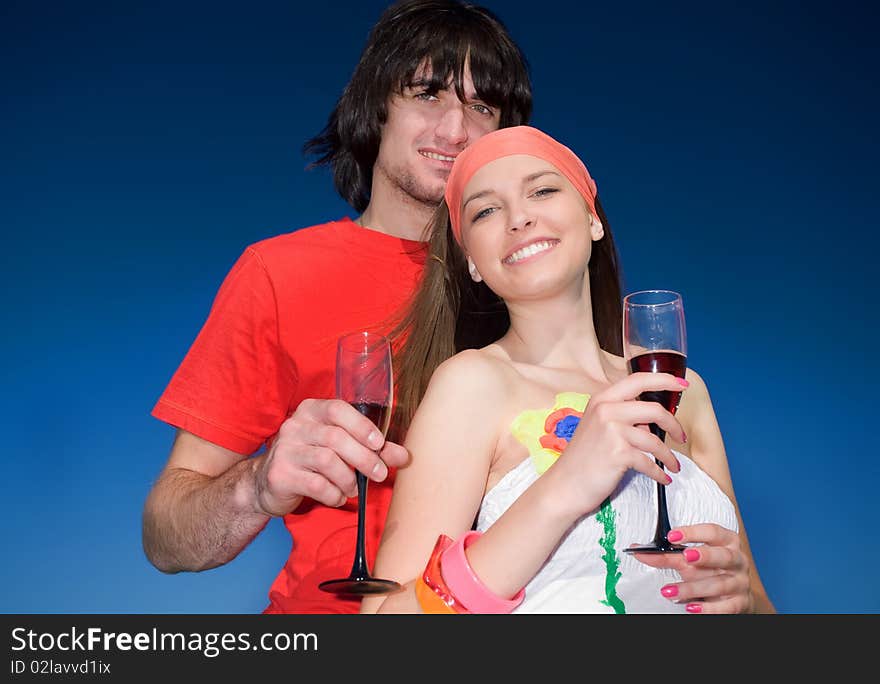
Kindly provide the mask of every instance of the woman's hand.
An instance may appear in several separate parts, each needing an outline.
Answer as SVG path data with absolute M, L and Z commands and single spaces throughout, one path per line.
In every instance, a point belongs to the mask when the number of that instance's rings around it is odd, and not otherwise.
M 672 473 L 678 473 L 681 467 L 670 448 L 648 430 L 648 425 L 654 423 L 680 442 L 687 440 L 683 428 L 671 413 L 654 401 L 638 401 L 639 394 L 649 391 L 681 392 L 688 382 L 667 373 L 632 373 L 590 398 L 580 422 L 564 452 L 547 474 L 553 473 L 555 492 L 565 497 L 565 505 L 572 515 L 577 517 L 596 509 L 613 491 L 628 470 L 636 470 L 664 485 L 671 483 L 671 478 L 648 454 L 654 455 Z
M 669 532 L 667 539 L 674 543 L 696 543 L 701 545 L 690 547 L 680 554 L 633 554 L 636 559 L 652 567 L 674 569 L 681 575 L 683 582 L 664 585 L 660 591 L 667 599 L 686 604 L 686 610 L 691 613 L 743 613 L 755 611 L 750 579 L 750 561 L 741 546 L 741 540 L 738 534 L 716 524 L 705 524 L 677 527 Z

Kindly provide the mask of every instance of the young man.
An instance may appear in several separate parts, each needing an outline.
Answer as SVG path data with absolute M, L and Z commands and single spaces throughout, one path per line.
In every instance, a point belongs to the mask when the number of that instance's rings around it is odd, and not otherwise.
M 356 468 L 374 482 L 367 503 L 367 550 L 374 555 L 387 511 L 393 470 L 408 459 L 404 448 L 384 438 L 369 421 L 350 406 L 334 399 L 335 342 L 341 334 L 366 329 L 387 330 L 420 279 L 426 252 L 422 233 L 442 195 L 452 161 L 468 144 L 498 127 L 527 123 L 531 110 L 531 90 L 526 61 L 498 18 L 484 8 L 448 0 L 414 0 L 389 6 L 374 26 L 357 67 L 322 132 L 305 147 L 333 169 L 337 190 L 361 215 L 353 221 L 346 218 L 262 241 L 247 248 L 223 282 L 204 326 L 153 411 L 153 415 L 179 429 L 168 462 L 145 502 L 143 526 L 144 549 L 153 565 L 166 572 L 205 570 L 231 561 L 274 516 L 282 516 L 294 540 L 291 555 L 270 589 L 268 612 L 357 612 L 360 601 L 321 592 L 319 582 L 348 575 L 354 551 L 356 519 Z

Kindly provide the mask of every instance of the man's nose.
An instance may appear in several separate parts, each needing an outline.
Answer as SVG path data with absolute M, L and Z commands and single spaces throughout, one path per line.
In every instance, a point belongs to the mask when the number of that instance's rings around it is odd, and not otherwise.
M 451 98 L 452 100 L 444 110 L 437 127 L 436 132 L 438 136 L 452 145 L 464 145 L 468 140 L 467 118 L 465 110 L 465 105 L 456 98 Z

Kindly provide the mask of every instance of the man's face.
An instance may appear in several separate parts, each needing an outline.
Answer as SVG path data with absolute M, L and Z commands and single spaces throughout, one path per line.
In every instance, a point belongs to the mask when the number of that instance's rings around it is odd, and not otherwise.
M 428 205 L 433 208 L 442 200 L 446 182 L 454 159 L 465 147 L 483 135 L 498 128 L 501 112 L 477 99 L 469 68 L 466 66 L 463 81 L 466 102 L 460 101 L 451 83 L 448 89 L 431 92 L 426 84 L 430 81 L 430 67 L 426 65 L 419 69 L 413 79 L 413 83 L 404 88 L 402 94 L 394 94 L 389 98 L 387 120 L 382 129 L 380 146 L 373 172 L 373 196 L 393 197 L 403 195 L 402 199 Z

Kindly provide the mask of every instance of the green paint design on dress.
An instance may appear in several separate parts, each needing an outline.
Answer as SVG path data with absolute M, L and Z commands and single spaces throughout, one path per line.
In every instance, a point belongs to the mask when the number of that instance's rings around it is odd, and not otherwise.
M 604 551 L 602 558 L 606 566 L 605 590 L 607 598 L 600 603 L 612 608 L 616 614 L 626 614 L 625 604 L 617 594 L 616 588 L 621 575 L 619 569 L 620 561 L 615 551 L 616 535 L 615 519 L 616 515 L 611 505 L 610 498 L 606 498 L 602 504 L 596 516 L 597 521 L 603 525 L 604 534 L 598 542 Z

